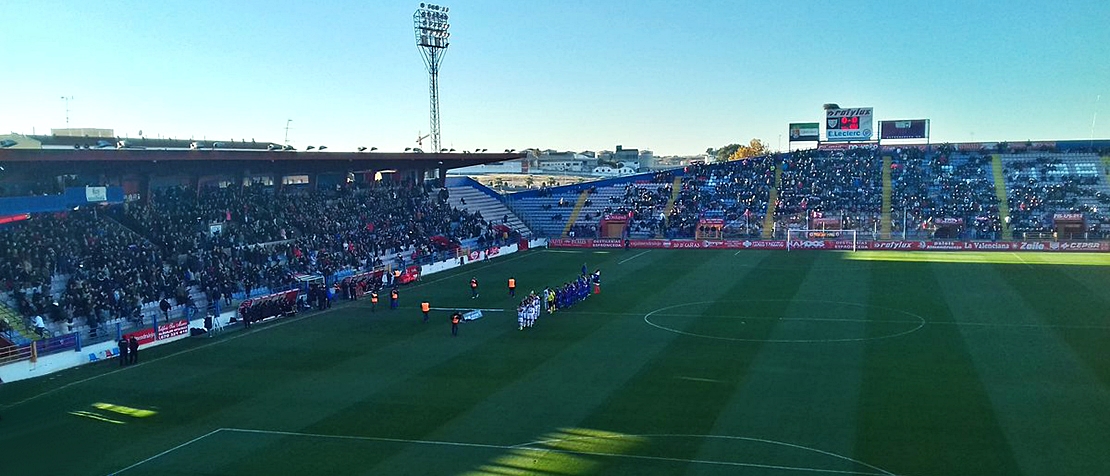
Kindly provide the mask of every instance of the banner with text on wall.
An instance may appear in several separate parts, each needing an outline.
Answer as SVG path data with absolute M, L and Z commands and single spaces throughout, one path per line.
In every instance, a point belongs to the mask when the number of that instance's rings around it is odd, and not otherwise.
M 857 244 L 857 250 L 947 251 L 1038 251 L 1061 252 L 1083 251 L 1092 252 L 1110 252 L 1110 242 L 1066 242 L 1044 241 L 999 242 L 935 241 L 906 241 L 862 241 Z M 630 248 L 647 249 L 724 249 L 787 250 L 787 240 L 674 240 L 652 239 L 632 239 L 627 241 Z M 617 239 L 550 239 L 549 246 L 555 248 L 610 249 L 624 247 L 624 241 Z M 835 250 L 849 250 L 853 247 L 851 242 L 835 240 L 790 240 L 790 249 Z

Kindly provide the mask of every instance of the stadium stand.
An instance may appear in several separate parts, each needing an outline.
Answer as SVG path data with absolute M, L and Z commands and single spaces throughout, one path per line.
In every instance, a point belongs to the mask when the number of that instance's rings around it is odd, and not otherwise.
M 607 216 L 629 217 L 628 238 L 693 238 L 700 219 L 723 219 L 725 238 L 782 237 L 788 227 L 803 227 L 815 216 L 841 218 L 840 227 L 854 229 L 870 238 L 878 235 L 880 217 L 887 219 L 891 237 L 996 240 L 1004 238 L 1008 217 L 1016 238 L 1107 239 L 1110 235 L 1110 188 L 1102 158 L 1090 152 L 1021 151 L 997 154 L 938 146 L 927 151 L 917 147 L 795 152 L 534 191 L 500 197 L 463 180 L 444 189 L 404 182 L 321 189 L 263 187 L 156 187 L 146 201 L 42 214 L 0 228 L 0 305 L 7 307 L 8 340 L 35 339 L 28 320 L 42 314 L 56 333 L 105 331 L 105 323 L 139 324 L 196 313 L 213 302 L 241 300 L 299 286 L 301 276 L 342 277 L 390 265 L 401 266 L 454 257 L 458 248 L 514 242 L 525 235 L 592 237 L 598 235 L 599 221 Z M 1055 237 L 1057 213 L 1081 218 L 1083 228 L 1071 236 Z M 577 205 L 578 220 L 570 219 Z
M 813 228 L 807 224 L 809 218 L 838 217 L 842 220 L 840 227 L 872 232 L 881 212 L 882 184 L 880 167 L 882 163 L 875 150 L 868 148 L 862 148 L 841 152 L 819 153 L 815 151 L 804 151 L 791 154 L 784 159 L 775 215 L 777 228 L 796 227 Z
M 623 202 L 621 198 L 653 182 L 653 175 L 649 174 L 602 181 L 583 186 L 572 186 L 549 189 L 544 188 L 525 194 L 521 197 L 509 196 L 507 204 L 528 223 L 532 232 L 539 236 L 556 237 L 568 235 L 574 230 L 576 238 L 580 232 L 593 234 L 602 216 L 617 213 L 627 214 L 631 210 L 627 207 L 619 207 Z M 586 192 L 574 224 L 570 224 L 571 216 L 584 192 Z M 669 182 L 674 175 L 668 173 L 658 174 Z M 640 215 L 647 211 L 640 209 L 635 220 L 641 220 Z
M 447 202 L 453 208 L 475 214 L 482 217 L 491 223 L 504 225 L 523 236 L 530 236 L 531 232 L 528 227 L 515 212 L 509 209 L 499 198 L 494 198 L 498 195 L 490 189 L 471 179 L 461 180 L 454 180 L 449 178 L 447 185 Z M 456 184 L 452 185 L 453 180 Z
M 1002 154 L 1000 158 L 1004 168 L 1012 227 L 1016 237 L 1041 238 L 1055 237 L 1054 215 L 1058 213 L 1082 214 L 1088 219 L 1082 235 L 1066 237 L 1077 239 L 1106 236 L 1101 229 L 1107 218 L 1105 208 L 1110 205 L 1110 189 L 1100 173 L 1099 157 L 1092 153 L 1067 154 L 1053 153 L 1027 153 L 1023 154 Z
M 963 221 L 965 233 L 961 236 L 940 236 L 946 238 L 963 238 L 977 240 L 1001 238 L 1001 224 L 994 184 L 990 174 L 990 157 L 976 154 L 941 154 L 927 155 L 917 148 L 896 149 L 892 166 L 893 188 L 892 227 L 896 236 L 904 235 L 908 238 L 925 238 L 936 232 L 937 220 L 954 219 Z
M 1110 235 L 1110 216 L 1104 211 L 1110 204 L 1110 192 L 1101 158 L 1091 152 L 1068 152 L 1023 151 L 1000 155 L 1006 171 L 996 179 L 993 154 L 988 151 L 959 151 L 944 145 L 925 149 L 911 146 L 879 150 L 863 148 L 840 151 L 803 151 L 718 164 L 688 166 L 677 190 L 665 173 L 653 180 L 605 180 L 589 184 L 590 196 L 581 219 L 570 229 L 579 237 L 595 236 L 598 217 L 610 214 L 630 215 L 629 238 L 692 238 L 699 218 L 725 219 L 724 237 L 785 237 L 784 229 L 805 227 L 815 217 L 840 219 L 840 227 L 858 230 L 865 239 L 881 238 L 993 240 L 1007 239 L 1010 219 L 1015 238 L 1052 238 L 1054 213 L 1080 213 L 1085 219 L 1086 233 L 1068 239 L 1103 239 Z M 566 227 L 570 209 L 581 188 L 538 193 L 513 204 L 525 221 L 534 222 L 539 236 L 558 237 Z M 676 197 L 670 214 L 665 213 L 671 196 Z
M 93 338 L 105 331 L 107 323 L 124 322 L 133 325 L 191 315 L 223 296 L 239 300 L 297 286 L 297 275 L 337 276 L 389 264 L 401 266 L 454 257 L 454 249 L 464 243 L 485 246 L 519 239 L 519 233 L 497 229 L 478 214 L 455 209 L 428 188 L 409 183 L 322 191 L 303 190 L 279 193 L 272 187 L 206 188 L 199 191 L 175 187 L 157 190 L 147 203 L 130 202 L 119 206 L 84 208 L 65 213 L 33 215 L 31 219 L 0 231 L 0 279 L 3 285 L 1 299 L 25 320 L 41 314 L 60 332 L 79 331 Z

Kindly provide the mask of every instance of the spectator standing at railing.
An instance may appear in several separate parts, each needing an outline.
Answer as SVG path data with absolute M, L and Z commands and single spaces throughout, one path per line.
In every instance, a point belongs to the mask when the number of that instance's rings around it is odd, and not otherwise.
M 45 324 L 41 315 L 41 314 L 35 316 L 33 320 L 34 331 L 37 333 L 40 338 L 44 337 L 45 329 Z
M 162 311 L 163 319 L 168 321 L 168 315 L 169 311 L 172 307 L 168 301 L 164 296 L 159 303 L 159 309 Z
M 129 354 L 128 356 L 129 364 L 138 364 L 138 359 L 139 341 L 133 334 L 128 341 L 128 346 Z
M 119 363 L 120 367 L 127 365 L 129 360 L 129 340 L 125 337 L 121 336 L 117 343 L 118 347 L 119 359 Z

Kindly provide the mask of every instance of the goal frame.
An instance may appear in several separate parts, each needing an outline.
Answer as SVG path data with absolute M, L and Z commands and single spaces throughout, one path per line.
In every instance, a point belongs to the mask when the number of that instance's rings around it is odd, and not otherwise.
M 809 236 L 810 233 L 823 233 L 836 234 L 843 236 L 850 233 L 852 246 L 851 251 L 858 251 L 858 230 L 850 229 L 786 229 L 786 251 L 792 250 L 791 241 L 803 240 L 807 241 L 812 239 Z M 821 237 L 820 240 L 828 240 L 828 238 Z M 835 239 L 831 241 L 839 241 Z

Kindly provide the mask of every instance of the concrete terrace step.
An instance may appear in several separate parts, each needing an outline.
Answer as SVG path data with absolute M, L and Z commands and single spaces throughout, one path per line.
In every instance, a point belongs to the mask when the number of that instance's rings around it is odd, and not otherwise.
M 522 219 L 500 201 L 473 187 L 448 187 L 449 196 L 448 203 L 455 208 L 472 212 L 479 212 L 488 222 L 497 224 L 502 223 L 511 229 L 523 235 L 530 235 L 531 231 Z M 462 204 L 465 198 L 466 204 Z M 506 220 L 502 219 L 507 216 Z

